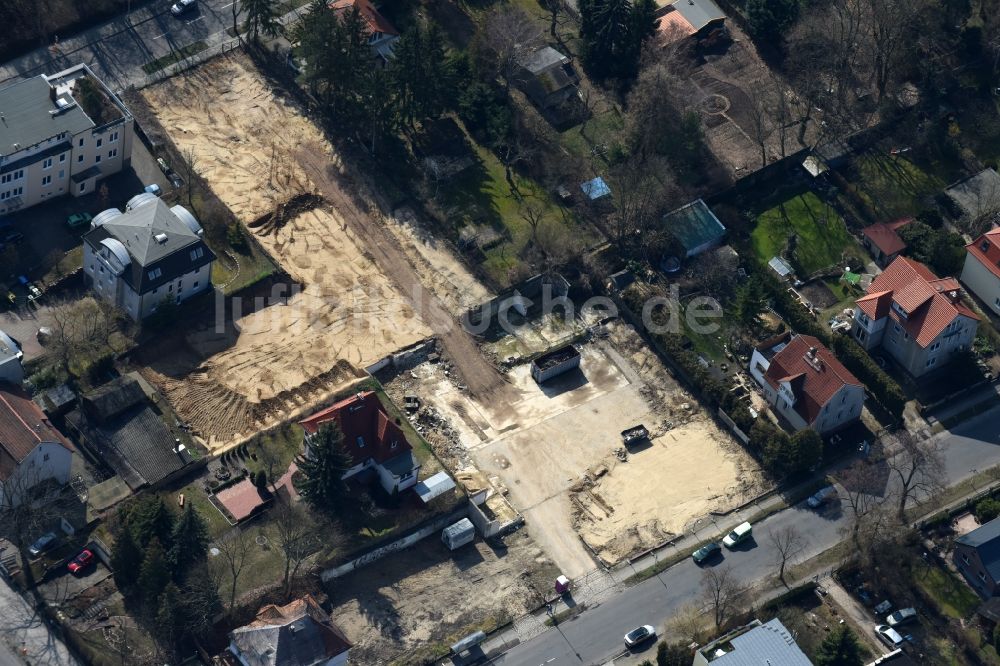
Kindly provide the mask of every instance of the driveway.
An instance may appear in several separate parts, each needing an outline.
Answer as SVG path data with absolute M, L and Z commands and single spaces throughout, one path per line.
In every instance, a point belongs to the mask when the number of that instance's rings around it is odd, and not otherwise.
M 111 571 L 99 561 L 95 565 L 91 566 L 81 574 L 72 574 L 67 569 L 63 569 L 64 573 L 38 586 L 38 591 L 49 605 L 56 606 L 79 595 L 86 590 L 111 576 Z

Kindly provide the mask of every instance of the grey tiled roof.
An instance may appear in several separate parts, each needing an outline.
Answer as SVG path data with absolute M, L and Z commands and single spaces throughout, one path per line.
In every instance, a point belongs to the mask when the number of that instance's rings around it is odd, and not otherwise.
M 743 633 L 713 648 L 704 648 L 702 652 L 713 666 L 812 666 L 812 662 L 808 659 L 798 646 L 790 633 L 776 617 L 768 622 Z M 712 658 L 716 649 L 725 650 L 725 654 Z
M 84 238 L 95 250 L 99 248 L 101 241 L 107 238 L 117 239 L 124 245 L 130 256 L 131 262 L 122 277 L 138 294 L 146 293 L 214 260 L 216 256 L 200 237 L 194 232 L 160 199 L 156 198 L 137 207 L 88 232 Z M 202 256 L 192 260 L 191 252 L 202 248 Z M 150 278 L 150 271 L 160 268 L 159 276 Z M 156 235 L 166 235 L 166 241 L 161 243 L 156 240 Z
M 994 581 L 1000 581 L 1000 518 L 993 520 L 970 532 L 956 539 L 956 543 L 968 546 L 976 550 L 984 566 Z
M 3 115 L 0 121 L 0 155 L 8 155 L 18 151 L 12 145 L 19 144 L 21 150 L 63 133 L 75 134 L 94 127 L 94 123 L 79 106 L 75 105 L 56 114 L 49 113 L 59 108 L 50 96 L 50 85 L 41 75 L 15 83 L 0 89 L 0 111 Z

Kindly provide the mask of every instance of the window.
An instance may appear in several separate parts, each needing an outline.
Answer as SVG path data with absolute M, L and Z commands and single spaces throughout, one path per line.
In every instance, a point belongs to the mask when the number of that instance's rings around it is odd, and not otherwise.
M 78 146 L 81 147 L 85 146 L 84 145 L 84 139 L 85 138 L 81 137 L 78 142 Z
M 119 131 L 115 131 L 110 134 L 109 138 L 109 142 L 117 142 L 119 137 Z
M 898 324 L 894 324 L 894 330 L 896 333 L 900 333 L 901 332 L 901 328 Z
M 198 247 L 190 251 L 190 256 L 192 261 L 196 261 L 204 256 L 203 247 Z
M 984 583 L 986 580 L 986 578 L 985 573 L 984 573 L 980 571 L 978 574 L 978 576 Z
M 60 168 L 58 177 L 60 180 L 65 178 L 65 170 L 61 169 Z
M 199 281 L 195 281 L 192 288 L 197 289 L 199 285 Z
M 159 278 L 162 274 L 161 268 L 155 268 L 147 272 L 148 279 L 153 280 Z
M 398 442 L 394 440 L 391 443 L 390 448 L 392 449 L 396 449 L 398 446 Z
M 364 445 L 364 440 L 362 436 L 357 436 L 356 441 L 358 447 L 360 448 L 364 448 L 365 444 Z
M 99 154 L 95 156 L 95 164 L 98 163 L 100 163 L 102 156 Z
M 984 239 L 980 246 L 980 250 L 983 252 L 987 252 L 989 248 L 990 244 L 988 240 Z
M 108 152 L 108 158 L 111 159 L 116 157 L 118 153 L 118 149 L 113 149 Z
M 78 157 L 78 163 L 82 163 L 84 160 L 84 155 L 80 154 Z
M 940 348 L 941 342 L 937 342 L 930 346 L 930 351 L 934 351 Z
M 151 293 L 156 294 L 158 291 L 158 287 L 157 287 L 153 289 Z
M 48 461 L 50 457 L 51 456 L 47 453 L 43 455 L 43 461 Z
M 1000 307 L 1000 297 L 997 297 L 995 300 L 995 305 L 998 307 Z
M 81 183 L 78 190 L 81 194 L 82 193 L 86 190 L 86 183 Z
M 44 159 L 42 165 L 43 169 L 47 169 L 51 168 L 53 163 L 53 159 L 51 157 Z
M 168 292 L 172 292 L 173 290 L 173 284 L 169 284 L 168 287 Z
M 102 147 L 103 141 L 103 139 L 101 138 L 97 138 L 96 143 L 96 147 L 98 148 Z
M 937 358 L 936 357 L 929 359 L 926 363 L 926 367 L 930 367 L 936 364 Z
M 965 554 L 963 554 L 962 557 L 964 564 L 968 565 L 971 563 L 969 557 Z
M 45 186 L 51 184 L 52 179 L 52 175 L 47 175 L 42 178 L 42 185 Z
M 19 179 L 23 177 L 24 173 L 24 169 L 20 169 L 0 176 L 0 184 L 5 184 Z

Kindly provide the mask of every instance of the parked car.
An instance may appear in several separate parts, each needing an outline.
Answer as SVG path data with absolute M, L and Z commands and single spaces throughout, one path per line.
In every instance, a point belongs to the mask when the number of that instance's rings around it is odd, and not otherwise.
M 915 619 L 917 614 L 916 610 L 913 608 L 906 608 L 897 610 L 886 617 L 886 624 L 891 627 L 895 627 L 911 621 Z
M 148 185 L 144 188 L 144 192 L 153 194 L 155 196 L 160 196 L 161 192 L 161 189 L 159 185 L 155 183 Z
M 68 570 L 72 573 L 78 573 L 91 565 L 95 562 L 95 557 L 92 551 L 88 549 L 84 549 L 74 558 L 68 563 Z
M 179 16 L 194 8 L 196 4 L 196 0 L 177 0 L 170 8 L 171 13 L 175 16 Z
M 723 539 L 723 544 L 730 549 L 752 537 L 752 525 L 748 522 L 744 522 L 738 526 Z
M 92 220 L 92 216 L 88 213 L 84 212 L 85 213 L 77 213 L 70 215 L 67 219 L 67 226 L 71 229 L 75 229 L 88 226 Z
M 904 643 L 903 637 L 894 629 L 887 625 L 875 625 L 875 632 L 880 640 L 891 648 L 896 649 L 900 648 Z
M 634 629 L 626 634 L 624 637 L 624 641 L 627 648 L 633 647 L 649 639 L 655 638 L 656 634 L 655 629 L 650 625 L 644 625 Z
M 55 534 L 50 532 L 43 535 L 36 540 L 28 549 L 29 554 L 33 557 L 37 557 L 53 547 L 56 543 L 58 538 Z
M 837 496 L 837 491 L 835 487 L 831 485 L 821 489 L 807 499 L 806 501 L 808 508 L 817 509 Z
M 717 542 L 711 542 L 694 551 L 692 557 L 695 563 L 700 564 L 710 558 L 718 554 L 721 554 L 721 545 Z

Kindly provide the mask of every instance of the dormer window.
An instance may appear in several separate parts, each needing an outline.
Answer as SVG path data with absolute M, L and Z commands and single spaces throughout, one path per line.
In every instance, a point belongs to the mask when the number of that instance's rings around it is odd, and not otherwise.
M 398 441 L 395 441 L 395 440 L 391 442 L 390 448 L 392 449 L 396 449 L 398 446 Z
M 983 252 L 987 252 L 989 248 L 990 244 L 988 240 L 984 239 L 981 244 L 979 249 Z
M 360 448 L 364 448 L 365 444 L 364 442 L 364 438 L 362 436 L 358 436 L 356 439 L 356 443 L 359 449 Z
M 892 306 L 893 311 L 898 315 L 905 320 L 908 318 L 908 314 L 897 302 L 893 301 Z
M 198 247 L 193 250 L 191 250 L 190 255 L 192 261 L 196 261 L 204 256 L 203 247 Z
M 148 279 L 154 280 L 162 276 L 162 270 L 158 267 L 148 271 Z

